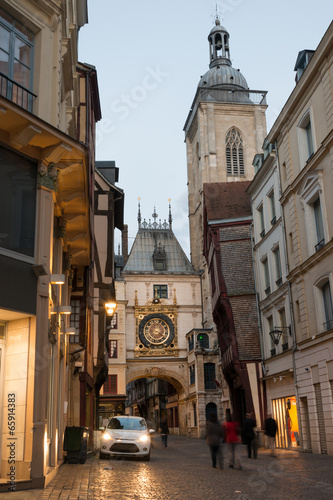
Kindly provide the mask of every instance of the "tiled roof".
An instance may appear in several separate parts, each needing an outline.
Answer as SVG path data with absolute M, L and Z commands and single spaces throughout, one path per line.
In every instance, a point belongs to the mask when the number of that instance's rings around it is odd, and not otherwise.
M 154 274 L 197 274 L 175 236 L 171 229 L 156 229 L 148 228 L 144 229 L 140 228 L 137 234 L 134 242 L 127 262 L 123 271 L 123 274 L 133 273 L 137 274 L 141 273 Z M 166 260 L 166 270 L 161 271 L 154 269 L 154 265 L 153 256 L 155 249 L 161 249 L 165 250 Z
M 208 221 L 222 219 L 239 218 L 243 216 L 252 216 L 250 198 L 250 196 L 245 192 L 251 181 L 244 181 L 242 182 L 214 183 L 204 184 L 203 188 L 204 192 L 204 201 L 207 212 Z

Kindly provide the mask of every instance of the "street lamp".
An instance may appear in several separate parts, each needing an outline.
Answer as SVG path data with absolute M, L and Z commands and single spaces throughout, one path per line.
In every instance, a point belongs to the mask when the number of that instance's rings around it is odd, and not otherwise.
M 284 327 L 283 326 L 279 327 L 273 327 L 275 328 L 271 331 L 269 333 L 273 341 L 276 346 L 278 345 L 283 331 L 288 331 L 288 332 L 291 337 L 291 326 L 289 325 Z
M 109 316 L 113 316 L 115 311 L 117 307 L 117 303 L 113 301 L 109 301 L 111 302 L 105 303 L 106 314 Z

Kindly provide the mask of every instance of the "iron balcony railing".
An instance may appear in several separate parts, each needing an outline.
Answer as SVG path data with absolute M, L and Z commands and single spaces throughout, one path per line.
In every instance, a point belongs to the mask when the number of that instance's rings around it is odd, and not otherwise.
M 33 105 L 33 101 L 37 96 L 21 85 L 14 81 L 4 74 L 0 72 L 0 95 L 15 103 L 30 112 L 32 112 Z

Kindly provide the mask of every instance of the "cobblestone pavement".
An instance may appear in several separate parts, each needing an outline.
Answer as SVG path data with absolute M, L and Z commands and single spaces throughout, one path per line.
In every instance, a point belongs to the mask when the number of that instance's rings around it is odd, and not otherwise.
M 65 464 L 61 466 L 57 475 L 45 490 L 20 491 L 0 494 L 0 500 L 10 499 L 29 500 L 37 499 L 50 500 L 219 500 L 281 500 L 286 498 L 314 500 L 333 498 L 333 456 L 315 455 L 293 451 L 277 450 L 277 458 L 270 457 L 267 450 L 260 449 L 257 460 L 247 459 L 244 447 L 241 447 L 242 470 L 230 469 L 225 457 L 223 470 L 212 468 L 209 451 L 205 441 L 178 436 L 170 436 L 167 448 L 162 448 L 159 436 L 155 436 L 151 462 L 143 462 L 135 460 L 100 460 L 97 455 L 89 457 L 84 465 Z

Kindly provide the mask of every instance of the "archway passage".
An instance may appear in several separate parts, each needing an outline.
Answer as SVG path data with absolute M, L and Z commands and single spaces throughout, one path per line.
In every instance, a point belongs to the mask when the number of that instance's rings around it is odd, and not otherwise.
M 217 407 L 215 403 L 208 403 L 206 406 L 206 419 L 207 421 L 210 420 L 211 416 L 213 415 L 217 418 L 218 416 L 217 411 Z
M 131 381 L 126 385 L 126 394 L 125 413 L 131 415 L 144 417 L 147 421 L 148 427 L 157 430 L 161 427 L 161 421 L 166 420 L 168 424 L 170 434 L 181 434 L 180 413 L 180 399 L 183 392 L 181 384 L 174 379 L 169 379 L 158 377 L 150 377 L 148 378 L 138 378 Z

